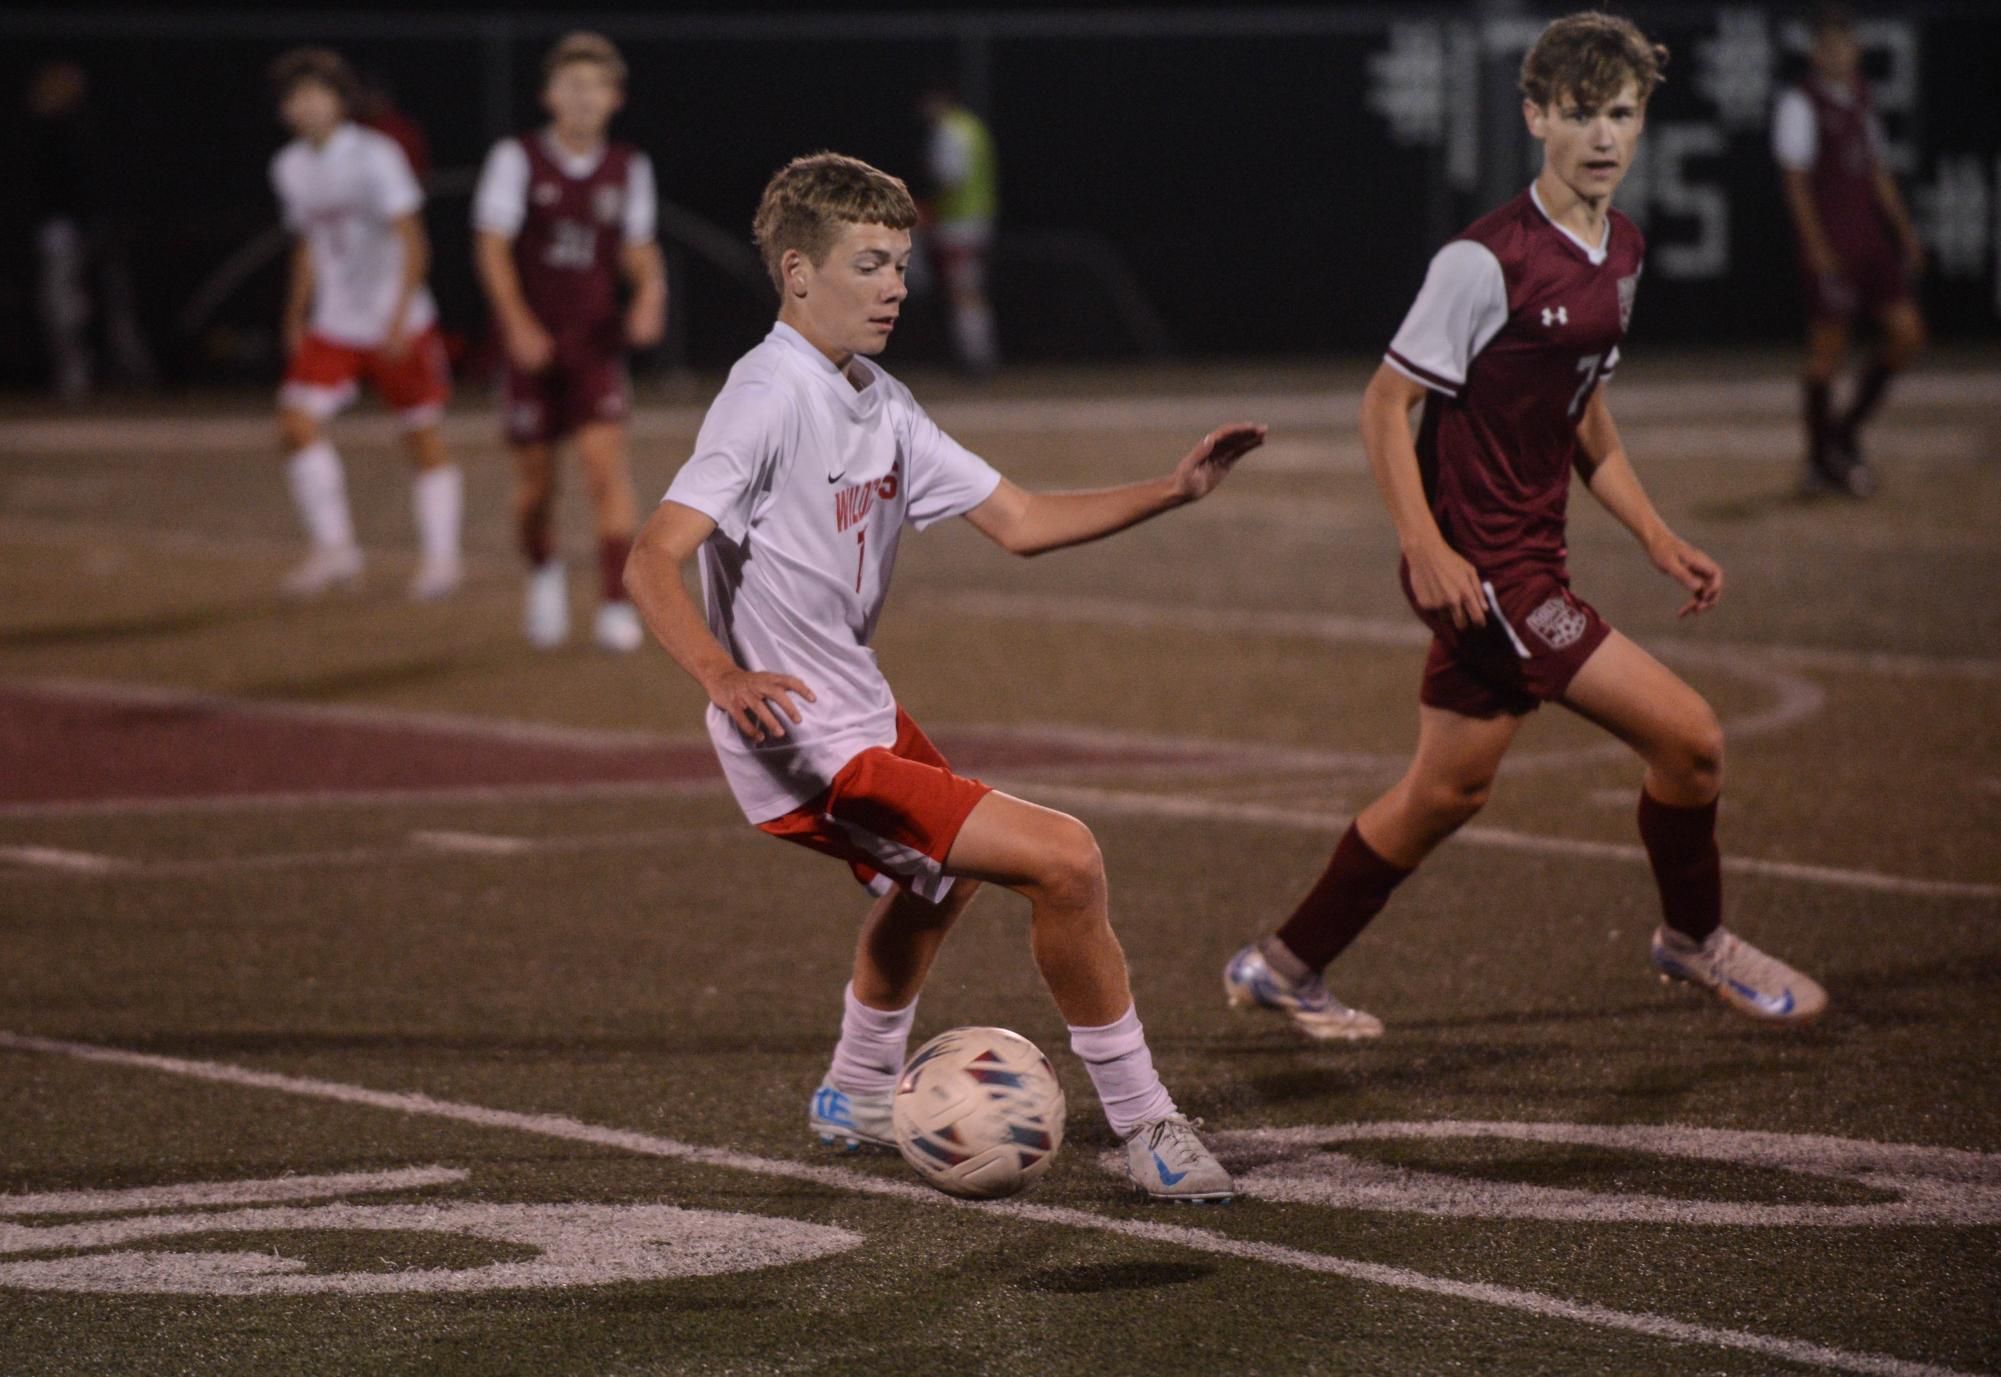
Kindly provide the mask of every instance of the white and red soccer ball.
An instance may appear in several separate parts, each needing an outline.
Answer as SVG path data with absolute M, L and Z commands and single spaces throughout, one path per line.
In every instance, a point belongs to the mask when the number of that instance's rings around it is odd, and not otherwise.
M 962 1027 L 944 1032 L 923 1045 L 906 1063 L 894 1095 L 891 1120 L 901 1155 L 931 1184 L 951 1195 L 976 1199 L 1004 1198 L 1026 1189 L 1046 1172 L 1062 1141 L 1066 1102 L 1050 1061 L 1032 1042 L 1009 1030 L 993 1027 Z

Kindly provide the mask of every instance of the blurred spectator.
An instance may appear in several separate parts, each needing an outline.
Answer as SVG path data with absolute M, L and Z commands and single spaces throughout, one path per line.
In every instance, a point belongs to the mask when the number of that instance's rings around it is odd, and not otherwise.
M 102 318 L 104 343 L 123 382 L 150 384 L 156 377 L 151 355 L 138 324 L 122 223 L 111 195 L 108 165 L 97 142 L 88 102 L 88 76 L 77 62 L 60 60 L 44 63 L 32 76 L 25 91 L 25 196 L 37 261 L 37 309 L 49 344 L 52 386 L 65 401 L 86 397 L 97 379 L 90 328 L 94 304 Z
M 998 364 L 994 317 L 986 289 L 986 267 L 993 240 L 998 208 L 997 164 L 992 136 L 983 122 L 948 89 L 940 86 L 923 95 L 918 106 L 929 128 L 925 166 L 931 197 L 925 209 L 932 256 L 946 288 L 955 350 L 962 367 L 978 378 L 992 375 Z

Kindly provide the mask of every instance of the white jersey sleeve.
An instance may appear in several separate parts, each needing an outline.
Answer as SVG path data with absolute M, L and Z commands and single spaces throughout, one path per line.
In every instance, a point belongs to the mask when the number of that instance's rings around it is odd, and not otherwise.
M 941 520 L 964 514 L 986 500 L 999 485 L 1001 474 L 946 434 L 919 405 L 910 403 L 910 435 L 908 476 L 910 487 L 905 519 L 920 531 Z
M 300 213 L 297 199 L 290 190 L 288 170 L 290 151 L 289 145 L 273 157 L 270 167 L 270 179 L 273 191 L 279 203 L 282 221 L 286 228 L 294 234 L 304 233 L 306 226 L 305 221 Z
M 1805 92 L 1795 87 L 1787 90 L 1781 95 L 1775 109 L 1772 134 L 1772 152 L 1777 165 L 1788 171 L 1810 171 L 1816 163 L 1818 141 L 1817 118 L 1812 101 Z
M 526 216 L 530 171 L 527 155 L 516 138 L 507 138 L 495 143 L 482 167 L 473 197 L 472 218 L 475 230 L 499 235 L 511 239 L 518 234 Z
M 369 155 L 367 159 L 368 181 L 376 212 L 386 221 L 394 221 L 422 209 L 424 200 L 422 191 L 400 146 L 385 135 L 376 134 L 369 141 Z
M 1469 240 L 1456 240 L 1442 247 L 1433 257 L 1422 288 L 1393 339 L 1385 359 L 1394 368 L 1423 385 L 1448 396 L 1456 396 L 1472 360 L 1507 322 L 1507 293 L 1502 267 L 1490 248 Z
M 711 406 L 698 435 L 692 455 L 675 476 L 664 498 L 699 511 L 714 521 L 725 538 L 736 544 L 744 539 L 761 501 L 771 493 L 780 476 L 780 458 L 786 453 L 785 432 L 789 414 L 783 391 L 761 381 L 726 387 Z
M 635 152 L 630 160 L 623 221 L 623 242 L 629 246 L 651 243 L 656 238 L 658 213 L 656 181 L 650 159 L 644 152 Z

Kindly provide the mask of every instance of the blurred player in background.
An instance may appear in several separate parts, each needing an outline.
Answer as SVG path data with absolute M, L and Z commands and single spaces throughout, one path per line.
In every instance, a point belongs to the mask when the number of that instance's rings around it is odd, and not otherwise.
M 1314 1038 L 1374 1037 L 1382 1023 L 1332 996 L 1321 974 L 1385 904 L 1398 884 L 1438 845 L 1479 812 L 1519 726 L 1542 702 L 1555 700 L 1629 744 L 1646 763 L 1637 821 L 1664 908 L 1650 956 L 1662 976 L 1698 984 L 1752 1017 L 1791 1023 L 1818 1015 L 1827 999 L 1816 983 L 1738 939 L 1721 925 L 1720 858 L 1714 833 L 1723 762 L 1722 728 L 1702 696 L 1606 623 L 1569 589 L 1564 513 L 1573 466 L 1592 495 L 1638 539 L 1655 566 L 1689 592 L 1682 616 L 1713 608 L 1725 582 L 1716 563 L 1670 530 L 1643 491 L 1608 409 L 1602 385 L 1617 365 L 1643 263 L 1641 234 L 1610 202 L 1631 161 L 1666 54 L 1625 20 L 1587 12 L 1551 23 L 1525 58 L 1521 77 L 1526 123 L 1544 149 L 1544 166 L 1530 188 L 1443 247 L 1363 399 L 1362 439 L 1403 548 L 1402 584 L 1415 610 L 1435 633 L 1421 684 L 1417 754 L 1400 782 L 1360 812 L 1313 889 L 1274 934 L 1239 951 L 1224 971 L 1230 1002 L 1279 1010 Z M 1537 934 L 1496 937 L 1532 960 Z M 1423 420 L 1414 437 L 1409 412 L 1422 400 Z
M 281 118 L 296 137 L 273 159 L 271 175 L 288 227 L 296 236 L 283 324 L 288 366 L 278 402 L 290 487 L 313 549 L 285 581 L 286 591 L 304 597 L 359 580 L 364 561 L 352 527 L 342 460 L 322 429 L 367 380 L 398 415 L 414 470 L 413 505 L 421 556 L 408 593 L 419 600 L 448 596 L 461 582 L 462 475 L 446 451 L 440 425 L 450 389 L 448 365 L 426 279 L 429 249 L 421 219 L 423 197 L 403 152 L 392 139 L 349 120 L 353 76 L 341 56 L 325 48 L 301 48 L 282 55 L 270 70 Z
M 555 446 L 571 438 L 582 461 L 595 513 L 600 595 L 593 632 L 599 645 L 618 652 L 637 649 L 645 635 L 621 582 L 636 522 L 636 505 L 626 458 L 626 424 L 630 403 L 626 350 L 658 343 L 665 328 L 666 280 L 655 233 L 657 209 L 653 172 L 644 152 L 606 137 L 610 121 L 623 102 L 627 68 L 616 48 L 600 35 L 579 31 L 562 38 L 545 58 L 543 102 L 553 119 L 543 129 L 499 142 L 486 159 L 474 198 L 475 260 L 507 353 L 503 389 L 506 434 L 517 461 L 515 519 L 530 570 L 524 597 L 523 632 L 536 647 L 553 648 L 568 636 L 569 601 L 565 567 L 554 551 Z M 630 290 L 630 302 L 620 306 L 621 280 Z
M 50 352 L 53 387 L 63 400 L 81 400 L 93 390 L 98 373 L 90 329 L 93 312 L 99 316 L 113 366 L 123 381 L 144 386 L 156 381 L 156 371 L 139 322 L 127 251 L 128 234 L 117 166 L 108 156 L 90 109 L 88 73 L 74 61 L 58 60 L 42 64 L 31 77 L 25 93 L 25 119 L 13 184 L 31 226 L 38 266 L 36 302 Z
M 928 127 L 925 166 L 934 197 L 928 208 L 929 250 L 946 291 L 954 348 L 962 368 L 977 378 L 991 377 L 999 363 L 994 316 L 986 288 L 987 263 L 992 247 L 998 210 L 998 169 L 992 136 L 984 123 L 947 88 L 937 88 L 922 96 L 919 107 Z
M 1815 16 L 1809 74 L 1783 94 L 1776 107 L 1772 141 L 1794 230 L 1809 318 L 1804 379 L 1808 487 L 1868 496 L 1878 481 L 1860 449 L 1859 431 L 1881 402 L 1892 377 L 1910 365 L 1924 343 L 1925 329 L 1912 289 L 1924 266 L 1924 249 L 1886 160 L 1885 139 L 1860 71 L 1860 48 L 1852 20 L 1843 7 L 1826 7 Z M 1831 395 L 1858 316 L 1874 322 L 1882 334 L 1877 351 L 1857 376 L 1846 407 L 1836 415 Z
M 939 944 L 983 880 L 1005 885 L 1031 900 L 1031 949 L 1125 1151 L 1132 1181 L 1154 1198 L 1227 1200 L 1234 1186 L 1160 1083 L 1135 1010 L 1123 952 L 1110 924 L 1103 861 L 1090 830 L 1072 817 L 1013 798 L 956 773 L 898 704 L 870 648 L 902 530 L 960 516 L 1006 551 L 1025 556 L 1101 538 L 1206 495 L 1265 436 L 1262 426 L 1230 426 L 1211 432 L 1163 479 L 1085 493 L 1026 493 L 951 439 L 871 357 L 885 349 L 902 307 L 915 206 L 903 182 L 854 159 L 825 153 L 793 161 L 768 184 L 755 219 L 756 238 L 783 305 L 771 333 L 738 362 L 707 415 L 692 454 L 640 536 L 627 577 L 650 629 L 711 699 L 706 723 L 729 783 L 748 820 L 769 834 L 844 860 L 878 898 L 863 925 L 832 1066 L 809 1106 L 809 1125 L 824 1141 L 892 1145 L 891 1104 L 922 985 Z M 699 556 L 707 621 L 683 587 L 683 565 Z

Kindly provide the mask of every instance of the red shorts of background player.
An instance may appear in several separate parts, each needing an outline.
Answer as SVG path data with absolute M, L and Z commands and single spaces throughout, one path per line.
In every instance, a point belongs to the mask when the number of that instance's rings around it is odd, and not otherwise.
M 625 357 L 621 350 L 558 342 L 552 363 L 537 373 L 525 373 L 509 365 L 503 372 L 502 397 L 507 440 L 515 445 L 552 444 L 591 423 L 624 423 L 630 412 L 630 389 Z
M 308 334 L 290 360 L 279 396 L 280 404 L 324 421 L 353 401 L 360 382 L 367 381 L 398 415 L 407 429 L 420 429 L 439 421 L 450 395 L 450 369 L 443 341 L 435 323 L 414 337 L 403 352 L 392 358 L 377 349 L 364 349 L 339 343 L 316 334 Z
M 1837 249 L 1842 271 L 1823 277 L 1807 272 L 1803 274 L 1803 288 L 1811 318 L 1820 321 L 1850 321 L 1858 318 L 1877 319 L 1892 306 L 1912 295 L 1905 258 L 1886 237 L 1864 243 Z
M 839 770 L 827 792 L 806 806 L 756 825 L 764 832 L 848 862 L 857 880 L 879 896 L 898 883 L 933 903 L 943 901 L 954 880 L 943 873 L 943 864 L 966 819 L 992 787 L 956 774 L 917 724 L 899 708 L 895 744 L 863 751 Z
M 1571 593 L 1567 577 L 1559 570 L 1532 566 L 1482 582 L 1487 614 L 1486 626 L 1454 627 L 1449 612 L 1427 612 L 1417 607 L 1406 564 L 1399 572 L 1408 599 L 1434 633 L 1420 690 L 1421 703 L 1469 717 L 1523 716 L 1562 696 L 1573 677 L 1612 631 L 1595 609 Z

